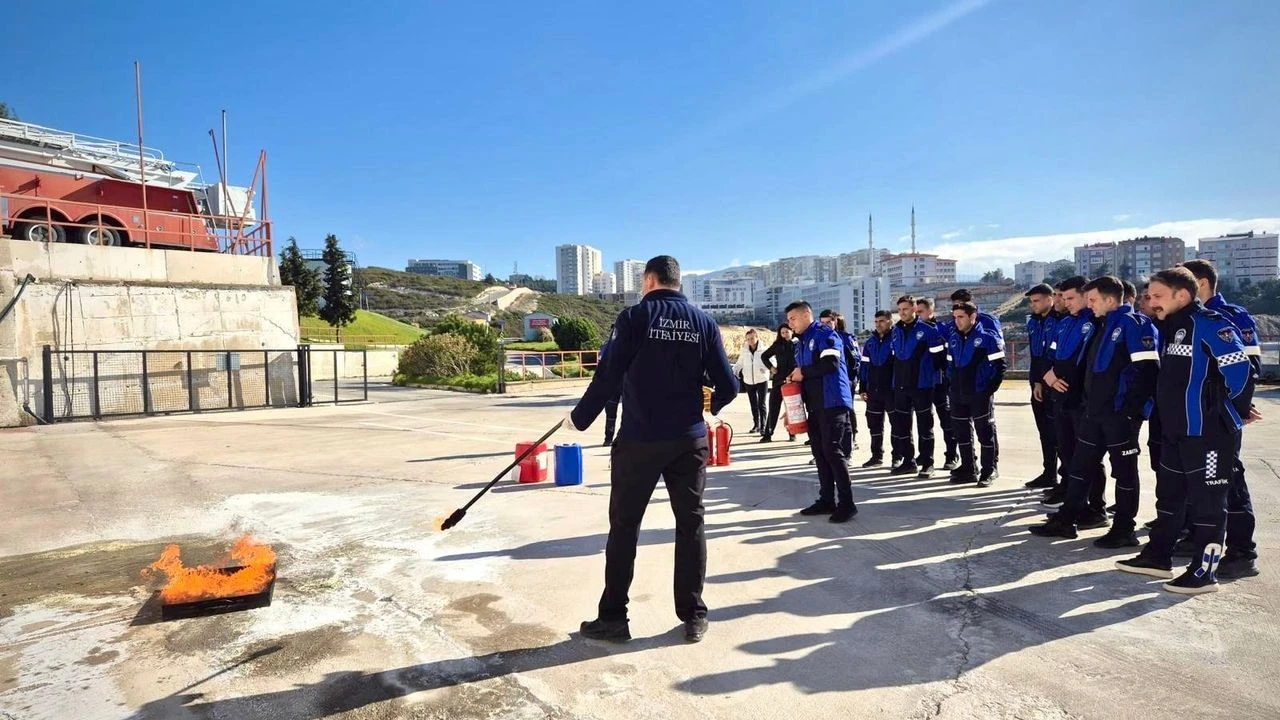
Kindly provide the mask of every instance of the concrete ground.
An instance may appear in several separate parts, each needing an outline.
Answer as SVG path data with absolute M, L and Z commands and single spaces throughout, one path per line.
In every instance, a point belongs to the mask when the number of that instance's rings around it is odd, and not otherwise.
M 738 436 L 732 466 L 710 470 L 707 494 L 709 636 L 699 645 L 685 645 L 671 606 L 672 518 L 659 488 L 642 532 L 631 613 L 634 642 L 619 647 L 580 639 L 578 623 L 593 616 L 602 580 L 608 484 L 607 453 L 599 447 L 602 420 L 587 433 L 556 437 L 588 444 L 585 486 L 499 485 L 451 532 L 435 532 L 432 520 L 460 506 L 510 460 L 515 441 L 532 439 L 562 416 L 573 396 L 492 397 L 385 388 L 372 393 L 370 404 L 70 424 L 0 433 L 7 473 L 0 494 L 0 718 L 721 718 L 792 717 L 1095 718 L 1170 717 L 1274 718 L 1280 715 L 1277 535 L 1280 403 L 1273 392 L 1258 399 L 1267 420 L 1246 433 L 1244 455 L 1258 510 L 1264 575 L 1224 585 L 1221 593 L 1191 599 L 1163 592 L 1158 583 L 1111 570 L 1113 561 L 1130 553 L 1096 550 L 1091 530 L 1075 541 L 1049 542 L 1024 532 L 1044 512 L 1021 483 L 1038 472 L 1039 454 L 1024 385 L 1012 381 L 997 400 L 1003 476 L 990 490 L 859 470 L 854 479 L 860 514 L 847 526 L 795 515 L 816 493 L 805 446 Z M 279 554 L 279 578 L 270 608 L 192 620 L 158 622 L 141 572 L 169 542 L 181 543 L 187 560 L 208 561 L 245 530 L 272 542 Z M 740 430 L 748 427 L 745 397 L 724 414 Z M 1141 520 L 1153 515 L 1148 471 Z M 855 462 L 867 458 L 865 424 Z

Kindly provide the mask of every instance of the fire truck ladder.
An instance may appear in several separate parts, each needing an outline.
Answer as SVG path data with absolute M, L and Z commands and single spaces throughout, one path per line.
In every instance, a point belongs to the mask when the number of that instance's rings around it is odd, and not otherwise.
M 0 119 L 0 156 L 35 163 L 101 174 L 118 179 L 139 183 L 145 171 L 147 183 L 177 188 L 186 187 L 198 177 L 200 173 L 179 170 L 176 163 L 165 159 L 161 151 L 132 144 L 61 131 L 15 120 Z

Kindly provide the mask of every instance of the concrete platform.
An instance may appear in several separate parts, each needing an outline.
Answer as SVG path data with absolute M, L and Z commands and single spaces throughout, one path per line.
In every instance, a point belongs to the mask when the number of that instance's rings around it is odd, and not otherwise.
M 602 427 L 556 439 L 587 443 L 587 484 L 577 487 L 499 485 L 454 531 L 436 533 L 431 523 L 461 505 L 510 460 L 515 441 L 534 438 L 563 415 L 573 396 L 492 397 L 386 388 L 362 405 L 217 414 L 20 429 L 0 433 L 0 456 L 7 460 L 0 498 L 0 718 L 642 718 L 907 717 L 930 718 L 1280 717 L 1277 531 L 1280 403 L 1273 392 L 1258 400 L 1267 420 L 1245 435 L 1246 464 L 1258 512 L 1264 575 L 1227 584 L 1219 594 L 1189 599 L 1110 568 L 1124 553 L 1097 550 L 1090 530 L 1074 541 L 1048 542 L 1024 532 L 1044 511 L 1020 485 L 1036 472 L 1039 456 L 1024 386 L 1013 382 L 998 398 L 1002 480 L 988 490 L 859 470 L 855 478 L 858 518 L 842 526 L 794 514 L 814 497 L 816 482 L 803 445 L 738 437 L 732 467 L 711 470 L 707 495 L 709 635 L 700 645 L 685 645 L 671 607 L 672 519 L 660 488 L 642 534 L 632 598 L 632 643 L 616 646 L 581 640 L 577 623 L 593 616 L 602 581 L 608 484 L 607 453 L 598 447 Z M 281 558 L 274 602 L 270 608 L 194 620 L 157 623 L 141 572 L 170 541 L 182 544 L 186 560 L 207 561 L 244 530 L 273 543 Z M 738 429 L 749 427 L 745 397 L 725 414 Z M 1152 517 L 1151 474 L 1146 471 L 1142 520 Z

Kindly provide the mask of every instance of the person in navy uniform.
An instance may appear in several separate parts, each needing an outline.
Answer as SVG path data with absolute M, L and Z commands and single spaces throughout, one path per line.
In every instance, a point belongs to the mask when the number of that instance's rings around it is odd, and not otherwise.
M 605 409 L 606 422 L 604 439 L 602 445 L 606 447 L 611 447 L 616 433 L 616 425 L 618 410 L 621 400 L 622 385 L 617 388 L 615 395 L 606 402 Z M 603 362 L 608 350 L 610 343 L 607 339 L 601 346 L 597 356 L 597 366 Z M 614 325 L 609 328 L 610 337 L 612 337 Z
M 1051 366 L 1050 345 L 1056 316 L 1053 311 L 1053 289 L 1048 284 L 1042 283 L 1033 287 L 1024 294 L 1028 301 L 1031 312 L 1027 315 L 1026 326 L 1030 359 L 1029 379 L 1031 394 L 1031 405 L 1042 451 L 1043 469 L 1041 474 L 1023 486 L 1033 489 L 1048 489 L 1057 484 L 1057 466 L 1056 437 L 1052 407 L 1042 379 Z
M 1224 315 L 1204 307 L 1197 299 L 1197 280 L 1190 270 L 1180 267 L 1157 272 L 1149 281 L 1151 309 L 1155 312 L 1163 342 L 1156 388 L 1156 405 L 1163 434 L 1163 450 L 1156 488 L 1157 519 L 1147 544 L 1136 557 L 1116 562 L 1119 570 L 1155 577 L 1172 578 L 1172 550 L 1189 511 L 1195 522 L 1192 540 L 1196 550 L 1187 569 L 1164 585 L 1165 590 L 1185 594 L 1211 593 L 1218 589 L 1216 573 L 1225 541 L 1227 494 L 1235 465 L 1241 427 L 1253 420 L 1249 391 L 1253 381 L 1250 363 L 1238 330 Z
M 1228 491 L 1227 522 L 1225 550 L 1216 574 L 1221 579 L 1232 579 L 1257 575 L 1257 546 L 1253 538 L 1256 522 L 1238 446 Z M 1245 308 L 1227 302 L 1218 289 L 1217 271 L 1210 262 L 1198 259 L 1182 263 L 1197 279 L 1197 297 L 1206 308 L 1222 314 L 1240 332 L 1245 354 L 1249 359 L 1254 384 L 1261 375 L 1261 350 L 1256 323 Z M 1254 420 L 1261 420 L 1261 413 L 1251 406 L 1250 417 Z M 1247 392 L 1251 402 L 1252 391 L 1251 387 Z
M 976 483 L 980 487 L 989 487 L 998 476 L 993 395 L 1002 383 L 1006 367 L 1004 352 L 998 337 L 977 324 L 977 306 L 970 302 L 962 302 L 955 305 L 952 312 L 954 331 L 947 341 L 947 365 L 949 374 L 950 408 L 954 416 L 952 426 L 955 430 L 959 463 L 949 479 L 953 483 Z M 980 447 L 981 472 L 975 472 L 973 441 L 975 430 Z
M 771 382 L 768 418 L 759 443 L 770 442 L 778 422 L 782 405 L 782 387 L 795 365 L 795 347 L 796 341 L 789 326 L 784 322 L 778 326 L 776 339 L 761 356 L 762 361 L 770 368 Z M 789 441 L 795 441 L 795 435 L 788 432 Z
M 1093 314 L 1086 306 L 1083 290 L 1088 281 L 1082 276 L 1074 276 L 1061 282 L 1058 286 L 1068 313 L 1055 323 L 1054 338 L 1050 345 L 1051 365 L 1043 377 L 1045 385 L 1052 393 L 1056 437 L 1059 460 L 1064 468 L 1070 468 L 1076 449 L 1076 431 L 1082 413 L 1086 350 L 1093 333 L 1097 328 Z M 1086 528 L 1102 527 L 1106 526 L 1104 498 L 1105 476 L 1100 461 L 1095 466 L 1087 469 L 1087 476 L 1091 478 L 1089 486 L 1089 507 L 1093 512 L 1088 522 L 1081 521 L 1080 526 Z M 1058 508 L 1066 500 L 1066 477 L 1045 493 L 1042 505 Z
M 952 426 L 953 415 L 950 406 L 949 378 L 946 363 L 940 361 L 937 365 L 935 371 L 936 382 L 933 391 L 933 405 L 943 437 L 945 451 L 943 469 L 951 472 L 957 467 L 958 461 L 956 439 Z M 925 297 L 916 298 L 916 314 L 919 321 L 929 324 L 937 330 L 945 343 L 955 334 L 956 330 L 954 323 L 949 315 L 944 318 L 936 318 L 933 298 Z
M 894 400 L 890 416 L 892 440 L 894 444 L 894 454 L 902 459 L 902 464 L 892 470 L 891 475 L 909 475 L 918 472 L 918 477 L 927 478 L 932 477 L 934 451 L 932 403 L 937 371 L 944 361 L 945 344 L 939 332 L 932 326 L 917 319 L 915 297 L 903 295 L 897 302 L 899 318 L 892 331 L 892 344 L 894 359 Z M 911 432 L 911 415 L 915 414 L 919 443 L 919 455 L 913 459 L 914 451 Z
M 1004 345 L 1004 339 L 1002 325 L 999 319 L 995 316 L 979 309 L 977 319 L 978 326 L 999 338 L 1002 349 Z M 950 297 L 951 303 L 974 303 L 973 294 L 967 289 L 962 288 L 953 292 Z
M 861 356 L 856 338 L 848 332 L 845 320 L 840 312 L 830 309 L 824 309 L 819 315 L 819 320 L 838 334 L 842 342 L 846 369 L 849 378 L 851 397 L 857 398 L 857 379 Z M 856 438 L 858 433 L 858 426 L 855 407 L 850 414 L 851 431 L 843 442 L 846 459 L 851 459 L 853 450 L 857 448 Z M 816 459 L 811 459 L 809 464 L 816 464 Z
M 688 641 L 700 641 L 707 630 L 707 609 L 702 597 L 706 562 L 703 496 L 708 449 L 702 399 L 703 377 L 709 378 L 713 388 L 711 412 L 716 415 L 736 397 L 737 385 L 716 323 L 680 293 L 680 266 L 674 257 L 663 255 L 649 260 L 644 270 L 641 302 L 618 314 L 607 353 L 585 393 L 563 423 L 578 430 L 588 429 L 620 386 L 626 411 L 611 451 L 609 518 L 610 527 L 606 549 L 605 585 L 595 620 L 582 623 L 581 632 L 586 638 L 622 641 L 630 639 L 627 610 L 640 524 L 659 478 L 665 482 L 676 523 L 674 582 L 675 609 Z
M 820 484 L 819 496 L 816 502 L 800 511 L 801 515 L 810 516 L 827 514 L 832 523 L 848 522 L 858 511 L 853 501 L 844 438 L 851 432 L 850 421 L 853 405 L 849 380 L 845 365 L 843 345 L 839 335 L 830 327 L 814 319 L 813 310 L 807 302 L 797 301 L 787 306 L 785 310 L 789 326 L 799 335 L 796 347 L 796 367 L 787 380 L 801 383 L 804 401 L 808 415 L 807 426 Z
M 861 466 L 871 468 L 883 465 L 883 445 L 885 413 L 893 401 L 893 353 L 891 333 L 892 327 L 892 314 L 886 310 L 878 310 L 875 314 L 874 332 L 863 342 L 859 370 L 859 380 L 860 396 L 864 403 L 866 421 L 871 439 L 871 458 Z
M 1112 275 L 1092 280 L 1084 288 L 1091 312 L 1103 321 L 1090 340 L 1085 356 L 1084 405 L 1076 430 L 1077 444 L 1069 472 L 1066 498 L 1060 509 L 1045 523 L 1031 527 L 1030 532 L 1039 536 L 1075 538 L 1077 522 L 1092 524 L 1106 521 L 1105 515 L 1090 516 L 1087 499 L 1093 472 L 1108 454 L 1116 484 L 1116 513 L 1111 529 L 1093 544 L 1110 549 L 1140 545 L 1134 531 L 1139 499 L 1138 434 L 1142 421 L 1149 415 L 1152 405 L 1158 368 L 1158 334 L 1150 320 L 1133 312 L 1132 306 L 1122 303 L 1124 289 L 1121 281 Z

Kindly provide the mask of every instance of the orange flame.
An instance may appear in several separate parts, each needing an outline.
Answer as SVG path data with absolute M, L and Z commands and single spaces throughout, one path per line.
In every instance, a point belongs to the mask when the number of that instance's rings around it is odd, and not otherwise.
M 161 591 L 161 599 L 165 604 L 192 602 L 199 600 L 250 595 L 263 591 L 274 578 L 276 555 L 270 546 L 259 542 L 248 534 L 239 539 L 218 565 L 187 567 L 182 564 L 179 545 L 168 545 L 159 558 L 149 569 L 164 573 L 169 581 Z M 230 573 L 218 570 L 227 567 L 241 567 L 236 571 Z M 144 574 L 151 575 L 147 569 Z
M 447 518 L 439 516 L 434 519 L 433 524 L 436 531 L 443 531 L 443 527 L 445 522 Z

